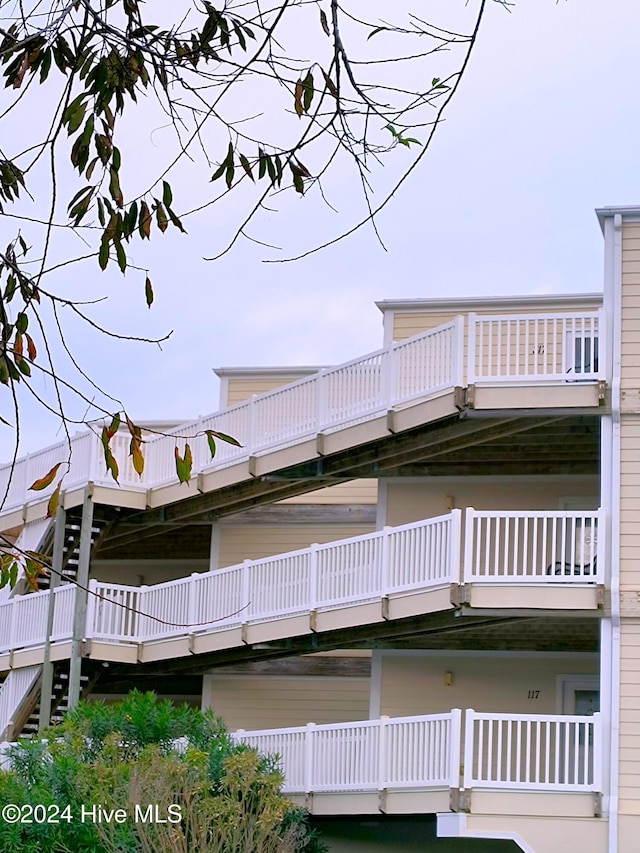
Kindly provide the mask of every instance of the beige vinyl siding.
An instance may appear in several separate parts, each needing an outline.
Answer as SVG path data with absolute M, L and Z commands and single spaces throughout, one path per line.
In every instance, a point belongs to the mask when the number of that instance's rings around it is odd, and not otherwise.
M 620 757 L 619 761 L 620 807 L 621 812 L 629 814 L 640 814 L 640 801 L 637 781 L 640 777 L 640 620 L 622 619 L 621 632 L 620 695 Z
M 627 603 L 640 593 L 640 486 L 640 416 L 634 413 L 640 406 L 640 223 L 630 223 L 623 226 L 622 255 L 622 297 L 621 362 L 622 414 L 620 432 L 620 586 Z M 640 815 L 640 792 L 637 785 L 640 774 L 640 619 L 635 618 L 623 609 L 620 633 L 620 709 L 619 806 L 621 814 Z
M 304 548 L 314 543 L 320 544 L 361 535 L 372 532 L 372 526 L 341 524 L 311 525 L 288 525 L 220 527 L 219 568 L 239 564 L 246 559 L 258 559 Z
M 598 505 L 598 481 L 596 477 L 568 477 L 544 478 L 524 482 L 515 476 L 512 480 L 484 478 L 478 483 L 478 479 L 446 478 L 409 482 L 389 482 L 387 489 L 387 524 L 393 526 L 404 524 L 447 513 L 452 506 L 459 508 L 472 507 L 479 510 L 516 510 L 521 509 L 540 510 L 544 509 L 559 510 L 561 498 L 574 497 L 592 497 L 594 508 Z
M 451 313 L 441 313 L 396 311 L 393 315 L 393 340 L 399 341 L 430 330 L 449 322 L 454 318 L 455 314 Z
M 468 316 L 469 311 L 461 310 L 457 312 L 438 312 L 397 310 L 393 312 L 392 328 L 393 332 L 393 340 L 398 341 L 428 331 L 453 320 L 456 314 L 463 314 L 465 318 L 465 352 L 468 333 Z M 504 315 L 535 313 L 552 313 L 572 310 L 572 303 L 568 300 L 566 304 L 552 305 L 548 307 L 540 306 L 534 309 L 528 308 L 508 307 L 498 304 L 495 309 L 485 309 L 474 312 L 479 316 L 493 315 L 497 314 Z M 595 307 L 588 307 L 583 304 L 575 304 L 575 310 L 582 312 L 596 310 Z
M 228 377 L 227 402 L 222 401 L 223 406 L 232 406 L 248 399 L 252 396 L 266 393 L 283 385 L 288 384 L 306 376 L 307 372 L 301 375 L 292 370 L 291 374 L 263 375 L 247 378 L 240 378 Z
M 377 480 L 373 478 L 367 479 L 358 479 L 338 484 L 278 502 L 284 504 L 316 504 L 320 505 L 335 504 L 375 504 L 377 500 Z
M 382 655 L 381 713 L 391 716 L 443 713 L 455 708 L 471 708 L 480 712 L 503 712 L 541 714 L 555 714 L 558 710 L 558 675 L 596 675 L 598 670 L 597 658 L 563 656 L 545 657 L 462 655 L 420 655 Z M 446 672 L 452 673 L 452 686 L 445 685 Z M 538 698 L 529 698 L 529 691 L 539 691 Z
M 622 415 L 620 430 L 621 458 L 620 483 L 620 590 L 640 590 L 640 529 L 637 522 L 640 517 L 640 417 L 636 415 Z
M 213 674 L 204 678 L 203 707 L 210 707 L 217 714 L 223 717 L 231 731 L 241 728 L 246 730 L 304 725 L 310 721 L 318 724 L 346 722 L 367 719 L 369 715 L 369 697 L 370 679 L 363 677 L 264 676 L 220 675 Z
M 622 298 L 622 323 L 621 344 L 622 348 L 621 383 L 622 388 L 640 389 L 640 223 L 629 223 L 624 226 L 622 248 L 622 275 L 623 279 Z

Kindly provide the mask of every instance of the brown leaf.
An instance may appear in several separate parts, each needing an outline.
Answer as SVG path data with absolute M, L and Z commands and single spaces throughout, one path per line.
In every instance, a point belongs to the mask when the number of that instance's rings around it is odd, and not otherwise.
M 52 483 L 59 468 L 62 463 L 57 463 L 45 476 L 35 481 L 29 488 L 29 490 L 40 491 L 45 489 Z
M 146 202 L 143 201 L 140 206 L 139 223 L 139 232 L 142 239 L 146 238 L 149 240 L 152 220 L 152 215 Z
M 27 332 L 25 336 L 27 340 L 27 350 L 30 361 L 35 361 L 37 354 L 36 347 L 30 335 Z
M 56 488 L 49 498 L 46 517 L 51 518 L 55 515 L 59 504 L 60 495 L 61 491 L 62 479 L 58 483 Z
M 18 364 L 22 361 L 23 349 L 23 336 L 17 331 L 15 338 L 13 350 L 15 362 Z
M 330 37 L 330 30 L 328 24 L 326 13 L 321 8 L 320 15 L 321 25 L 326 35 Z
M 162 203 L 157 202 L 156 211 L 156 217 L 157 223 L 159 230 L 163 233 L 167 230 L 168 224 L 167 216 Z
M 338 97 L 338 91 L 335 85 L 327 73 L 321 68 L 327 88 L 333 97 L 337 99 Z

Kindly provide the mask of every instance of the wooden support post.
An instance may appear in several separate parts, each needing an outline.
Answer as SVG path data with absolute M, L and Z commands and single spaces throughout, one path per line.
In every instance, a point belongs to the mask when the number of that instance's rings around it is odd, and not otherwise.
M 80 698 L 83 643 L 86 626 L 87 601 L 88 597 L 89 569 L 92 542 L 93 512 L 94 508 L 89 488 L 85 490 L 83 504 L 79 548 L 76 592 L 70 667 L 68 708 L 74 708 L 78 703 Z
M 59 505 L 56 512 L 55 519 L 53 551 L 49 587 L 47 621 L 41 684 L 39 720 L 39 734 L 50 725 L 50 721 L 52 702 L 53 674 L 53 665 L 50 658 L 51 635 L 53 631 L 55 600 L 55 590 L 60 583 L 63 565 L 66 512 L 62 504 L 62 496 L 60 496 Z

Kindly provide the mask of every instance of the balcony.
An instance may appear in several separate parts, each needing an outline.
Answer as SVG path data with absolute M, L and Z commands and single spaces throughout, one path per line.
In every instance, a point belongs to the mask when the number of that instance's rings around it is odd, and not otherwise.
M 511 794 L 527 798 L 526 809 L 519 814 L 546 814 L 549 809 L 549 798 L 538 795 L 553 794 L 556 800 L 551 814 L 593 814 L 593 795 L 602 793 L 602 729 L 600 715 L 580 716 L 503 714 L 483 714 L 455 709 L 446 714 L 381 719 L 353 723 L 292 728 L 233 733 L 234 739 L 257 749 L 260 753 L 277 755 L 285 778 L 283 791 L 293 797 L 302 797 L 314 814 L 340 814 L 444 812 L 463 804 L 471 813 L 484 807 L 489 796 Z M 566 795 L 562 806 L 557 798 Z
M 253 398 L 238 405 L 185 424 L 165 436 L 149 437 L 145 444 L 145 471 L 139 478 L 129 460 L 129 435 L 115 435 L 111 446 L 120 470 L 119 491 L 106 472 L 100 440 L 90 431 L 71 439 L 71 464 L 63 485 L 69 494 L 91 482 L 104 490 L 96 496 L 106 503 L 143 508 L 161 505 L 195 493 L 196 480 L 199 491 L 209 491 L 232 482 L 343 450 L 389 435 L 388 412 L 392 412 L 393 432 L 401 432 L 457 412 L 453 389 L 467 387 L 468 407 L 489 409 L 598 407 L 603 398 L 604 348 L 602 312 L 572 313 L 458 317 L 443 326 Z M 29 517 L 36 518 L 54 485 L 36 494 L 28 490 L 31 484 L 68 456 L 68 447 L 62 442 L 18 460 L 16 464 L 0 466 L 0 492 L 10 486 L 0 517 L 21 512 L 6 523 L 19 524 L 26 504 L 32 508 Z M 174 448 L 189 440 L 193 457 L 192 489 L 176 487 Z M 215 459 L 211 460 L 205 430 L 215 430 L 236 437 L 242 447 L 219 442 Z M 235 466 L 238 470 L 223 477 L 221 473 Z
M 564 610 L 598 612 L 603 603 L 604 553 L 602 511 L 478 511 L 467 508 L 464 525 L 461 511 L 345 540 L 333 542 L 151 586 L 134 587 L 91 580 L 84 637 L 91 642 L 91 658 L 129 662 L 185 657 L 234 647 L 351 628 L 424 615 L 454 608 L 523 609 L 540 612 Z M 32 665 L 42 660 L 49 592 L 14 597 L 0 603 L 0 668 Z M 70 584 L 55 590 L 54 653 L 59 659 L 68 655 L 77 590 Z

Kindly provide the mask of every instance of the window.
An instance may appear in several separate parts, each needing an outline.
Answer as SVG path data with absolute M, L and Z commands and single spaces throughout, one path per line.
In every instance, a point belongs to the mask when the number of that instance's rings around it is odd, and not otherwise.
M 599 339 L 597 335 L 587 334 L 577 334 L 573 332 L 567 332 L 566 361 L 566 370 L 569 380 L 591 379 L 599 370 Z

